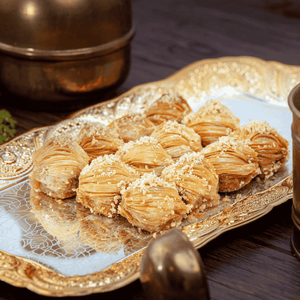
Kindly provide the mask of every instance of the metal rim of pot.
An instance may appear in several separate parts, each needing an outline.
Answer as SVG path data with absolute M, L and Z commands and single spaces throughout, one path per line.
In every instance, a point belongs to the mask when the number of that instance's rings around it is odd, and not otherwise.
M 133 24 L 129 32 L 121 37 L 110 42 L 93 47 L 84 48 L 68 50 L 53 50 L 49 51 L 30 48 L 25 48 L 17 47 L 5 44 L 0 42 L 0 51 L 6 54 L 24 58 L 34 60 L 72 60 L 76 60 L 100 56 L 116 51 L 121 48 L 128 44 L 133 38 L 136 30 L 135 24 Z

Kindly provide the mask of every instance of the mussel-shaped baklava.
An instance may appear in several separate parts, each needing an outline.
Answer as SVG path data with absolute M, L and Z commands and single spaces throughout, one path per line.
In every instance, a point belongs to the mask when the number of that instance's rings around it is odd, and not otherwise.
M 118 209 L 119 213 L 129 221 L 133 225 L 152 233 L 157 232 L 178 226 L 186 215 L 190 208 L 190 206 L 184 204 L 174 184 L 168 182 L 152 173 L 146 173 L 139 179 L 131 183 L 122 194 L 122 200 Z
M 218 176 L 212 164 L 200 153 L 193 152 L 193 153 L 184 154 L 177 162 L 165 168 L 162 173 L 162 178 L 169 182 L 174 182 L 176 185 L 180 194 L 186 203 L 192 206 L 192 210 L 203 211 L 208 208 L 218 205 L 220 197 L 218 193 Z
M 79 177 L 79 185 L 77 191 L 76 189 L 77 195 L 76 200 L 93 211 L 100 213 L 108 217 L 117 216 L 117 207 L 121 198 L 120 192 L 127 184 L 140 177 L 139 173 L 121 161 L 119 156 L 111 154 L 112 155 L 107 155 L 101 156 L 93 160 L 90 165 L 87 165 L 82 171 Z
M 31 186 L 35 191 L 40 192 L 40 191 L 52 197 L 59 199 L 63 199 L 71 197 L 75 195 L 76 189 L 78 186 L 78 177 L 81 171 L 89 162 L 89 157 L 83 149 L 74 141 L 69 136 L 61 135 L 49 139 L 41 148 L 37 150 L 33 156 L 33 170 L 30 175 L 30 182 Z
M 166 151 L 175 161 L 180 158 L 183 154 L 193 152 L 198 152 L 202 150 L 201 139 L 199 135 L 195 133 L 195 131 L 191 128 L 186 127 L 186 126 L 175 121 L 168 121 L 163 123 L 156 127 L 156 128 L 150 136 L 158 140 L 161 145 Z
M 154 172 L 158 175 L 160 175 L 163 169 L 167 166 L 174 162 L 171 157 L 163 148 L 158 142 L 155 138 L 146 136 L 139 139 L 139 140 L 126 143 L 120 147 L 116 154 L 120 156 L 121 160 L 125 163 L 129 165 L 136 170 L 141 174 L 150 172 Z
M 218 140 L 222 136 L 226 136 L 237 129 L 239 126 L 240 120 L 233 115 L 231 111 L 217 100 L 208 100 L 206 104 L 199 109 L 196 113 L 191 113 L 184 118 L 183 123 L 188 127 L 193 128 L 195 132 L 201 136 L 203 146 L 206 146 Z
M 134 141 L 142 137 L 143 136 L 150 136 L 156 126 L 143 114 L 128 114 L 130 115 L 123 116 L 115 120 L 107 126 L 110 128 L 114 129 L 118 134 L 121 139 L 125 142 Z
M 110 128 L 103 124 L 97 123 L 93 123 L 87 125 L 82 128 L 78 135 L 78 140 L 79 144 L 89 156 L 91 160 L 95 159 L 99 156 L 110 154 L 114 154 L 117 150 L 123 143 L 123 140 L 118 137 L 117 133 Z
M 145 113 L 147 117 L 151 121 L 156 125 L 158 125 L 164 122 L 169 120 L 181 122 L 185 115 L 189 114 L 192 110 L 186 100 L 176 93 L 165 93 L 158 99 L 151 103 L 149 107 L 146 109 Z
M 278 133 L 276 129 L 272 127 L 267 123 L 263 121 L 252 121 L 252 122 L 239 128 L 239 129 L 232 134 L 232 136 L 246 143 L 258 154 L 258 160 L 262 174 L 262 176 L 266 179 L 273 175 L 289 158 L 289 149 L 288 151 L 289 142 Z
M 216 142 L 209 145 L 201 151 L 205 158 L 214 166 L 215 170 L 219 177 L 219 192 L 230 192 L 238 190 L 250 182 L 256 176 L 261 173 L 258 162 L 257 153 L 246 144 L 232 137 L 225 136 L 227 137 L 222 137 Z

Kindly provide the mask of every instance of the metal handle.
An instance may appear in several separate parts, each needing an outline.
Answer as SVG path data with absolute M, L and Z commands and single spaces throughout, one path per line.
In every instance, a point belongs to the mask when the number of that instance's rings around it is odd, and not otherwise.
M 196 299 L 209 299 L 209 292 L 205 274 L 204 264 L 198 251 L 193 246 L 185 234 L 178 229 L 173 229 L 151 242 L 142 257 L 140 267 L 140 279 L 145 293 L 148 299 L 155 300 Z

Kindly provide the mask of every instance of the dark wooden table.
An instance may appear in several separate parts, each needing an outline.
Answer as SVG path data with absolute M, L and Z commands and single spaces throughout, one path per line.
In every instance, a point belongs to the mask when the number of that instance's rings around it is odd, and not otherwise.
M 300 6 L 297 1 L 279 0 L 212 0 L 208 1 L 196 0 L 132 0 L 133 17 L 137 30 L 132 45 L 132 63 L 129 75 L 119 92 L 119 94 L 137 85 L 162 79 L 191 63 L 202 59 L 246 55 L 293 65 L 300 65 Z M 273 209 L 269 214 L 254 222 L 223 234 L 203 247 L 199 251 L 205 264 L 211 299 L 300 299 L 300 263 L 292 254 L 290 247 L 290 238 L 292 230 L 291 213 L 291 199 L 282 205 Z M 0 109 L 6 108 L 18 122 L 17 133 L 21 134 L 33 128 L 52 124 L 66 118 L 72 111 L 58 113 L 25 111 L 0 102 Z M 138 280 L 113 292 L 80 297 L 84 299 L 147 299 Z M 24 289 L 16 288 L 0 281 L 0 299 L 19 299 L 21 290 L 22 298 L 39 299 L 45 298 Z

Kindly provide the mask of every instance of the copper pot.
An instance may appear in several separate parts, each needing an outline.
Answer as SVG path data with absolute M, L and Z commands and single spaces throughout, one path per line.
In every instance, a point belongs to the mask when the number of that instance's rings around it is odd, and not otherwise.
M 0 0 L 0 102 L 9 101 L 25 107 L 41 109 L 57 109 L 81 107 L 95 102 L 112 95 L 117 90 L 127 77 L 130 66 L 130 42 L 133 37 L 135 29 L 132 24 L 131 0 Z
M 292 213 L 293 231 L 291 239 L 291 244 L 292 250 L 297 258 L 300 260 L 300 83 L 293 88 L 288 97 L 288 103 L 291 110 L 293 114 L 292 133 L 293 147 L 293 198 Z

